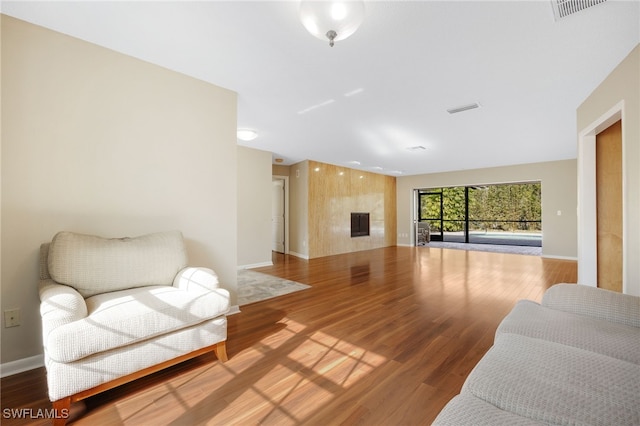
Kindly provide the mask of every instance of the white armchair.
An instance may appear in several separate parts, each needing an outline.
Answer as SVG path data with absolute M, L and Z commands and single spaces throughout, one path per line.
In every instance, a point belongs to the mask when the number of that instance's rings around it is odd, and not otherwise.
M 226 338 L 229 292 L 219 287 L 218 278 L 211 269 L 186 267 L 187 257 L 181 233 L 175 231 L 147 235 L 135 238 L 110 239 L 67 232 L 57 233 L 52 242 L 41 245 L 39 288 L 45 361 L 50 399 L 58 416 L 57 423 L 62 425 L 72 403 L 212 350 L 220 361 L 226 361 Z

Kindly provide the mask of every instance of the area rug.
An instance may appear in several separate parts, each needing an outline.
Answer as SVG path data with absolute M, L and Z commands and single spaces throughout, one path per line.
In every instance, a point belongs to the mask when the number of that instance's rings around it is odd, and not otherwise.
M 309 288 L 310 286 L 293 281 L 284 279 L 266 274 L 244 269 L 238 271 L 238 305 L 242 306 L 247 304 L 269 299 Z
M 467 243 L 439 242 L 432 241 L 424 246 L 428 247 L 477 251 L 481 251 L 503 253 L 507 253 L 538 256 L 541 256 L 542 252 L 542 247 L 521 246 L 503 245 L 477 244 Z

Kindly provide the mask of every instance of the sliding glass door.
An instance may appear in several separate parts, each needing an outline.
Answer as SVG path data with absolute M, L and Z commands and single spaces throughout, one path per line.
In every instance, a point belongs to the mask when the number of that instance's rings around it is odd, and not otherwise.
M 529 183 L 437 188 L 417 190 L 418 207 L 417 216 L 419 223 L 428 223 L 431 231 L 431 240 L 435 241 L 540 246 L 542 242 L 541 199 L 541 186 L 539 182 Z

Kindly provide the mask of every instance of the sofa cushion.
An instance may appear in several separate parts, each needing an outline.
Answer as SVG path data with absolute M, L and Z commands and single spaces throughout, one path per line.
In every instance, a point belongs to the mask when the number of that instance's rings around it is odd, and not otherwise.
M 124 346 L 197 324 L 226 313 L 229 307 L 229 292 L 224 289 L 216 289 L 210 292 L 202 293 L 189 292 L 170 286 L 151 286 L 101 294 L 86 299 L 88 314 L 86 318 L 58 327 L 45 336 L 45 346 L 49 357 L 56 362 L 71 362 L 81 358 Z
M 637 402 L 640 391 L 640 369 L 638 365 L 574 347 L 515 334 L 504 333 L 498 335 L 494 345 L 474 368 L 463 385 L 463 392 L 468 392 L 503 410 L 538 421 L 553 424 L 593 424 L 640 425 L 640 407 Z
M 491 404 L 474 396 L 467 392 L 462 392 L 447 403 L 443 409 L 432 424 L 434 426 L 462 426 L 466 425 L 483 426 L 528 426 L 543 425 L 543 423 L 502 410 Z
M 512 311 L 506 316 L 497 329 L 496 334 L 511 333 L 547 340 L 595 352 L 640 365 L 640 329 L 630 326 L 548 308 L 527 300 L 518 301 Z
M 125 238 L 111 239 L 68 232 L 61 232 L 55 235 L 49 247 L 48 260 L 48 272 L 56 282 L 74 287 L 84 298 L 102 293 L 144 286 L 161 285 L 171 285 L 177 273 L 187 265 L 187 258 L 182 235 L 177 231 L 172 231 L 145 235 L 133 238 Z
M 541 302 L 542 306 L 571 313 L 636 327 L 640 328 L 640 297 L 616 292 L 586 285 L 566 284 L 555 284 L 546 291 Z

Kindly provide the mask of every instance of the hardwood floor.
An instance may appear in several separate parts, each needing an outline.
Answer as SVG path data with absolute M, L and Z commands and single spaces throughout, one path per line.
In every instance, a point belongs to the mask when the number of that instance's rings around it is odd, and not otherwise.
M 230 359 L 223 365 L 212 355 L 206 355 L 72 405 L 72 425 L 138 425 L 142 424 L 191 425 L 263 424 L 268 425 L 320 425 L 337 424 L 396 425 L 429 424 L 448 400 L 458 392 L 466 376 L 491 345 L 496 327 L 517 300 L 524 298 L 539 301 L 544 291 L 557 282 L 576 282 L 576 262 L 517 255 L 415 247 L 391 247 L 382 249 L 308 260 L 275 254 L 273 266 L 256 270 L 311 285 L 310 289 L 241 307 L 241 313 L 229 317 L 227 350 Z M 48 409 L 44 368 L 1 379 L 3 417 L 6 409 Z M 29 421 L 3 418 L 3 424 L 49 424 L 46 420 Z

